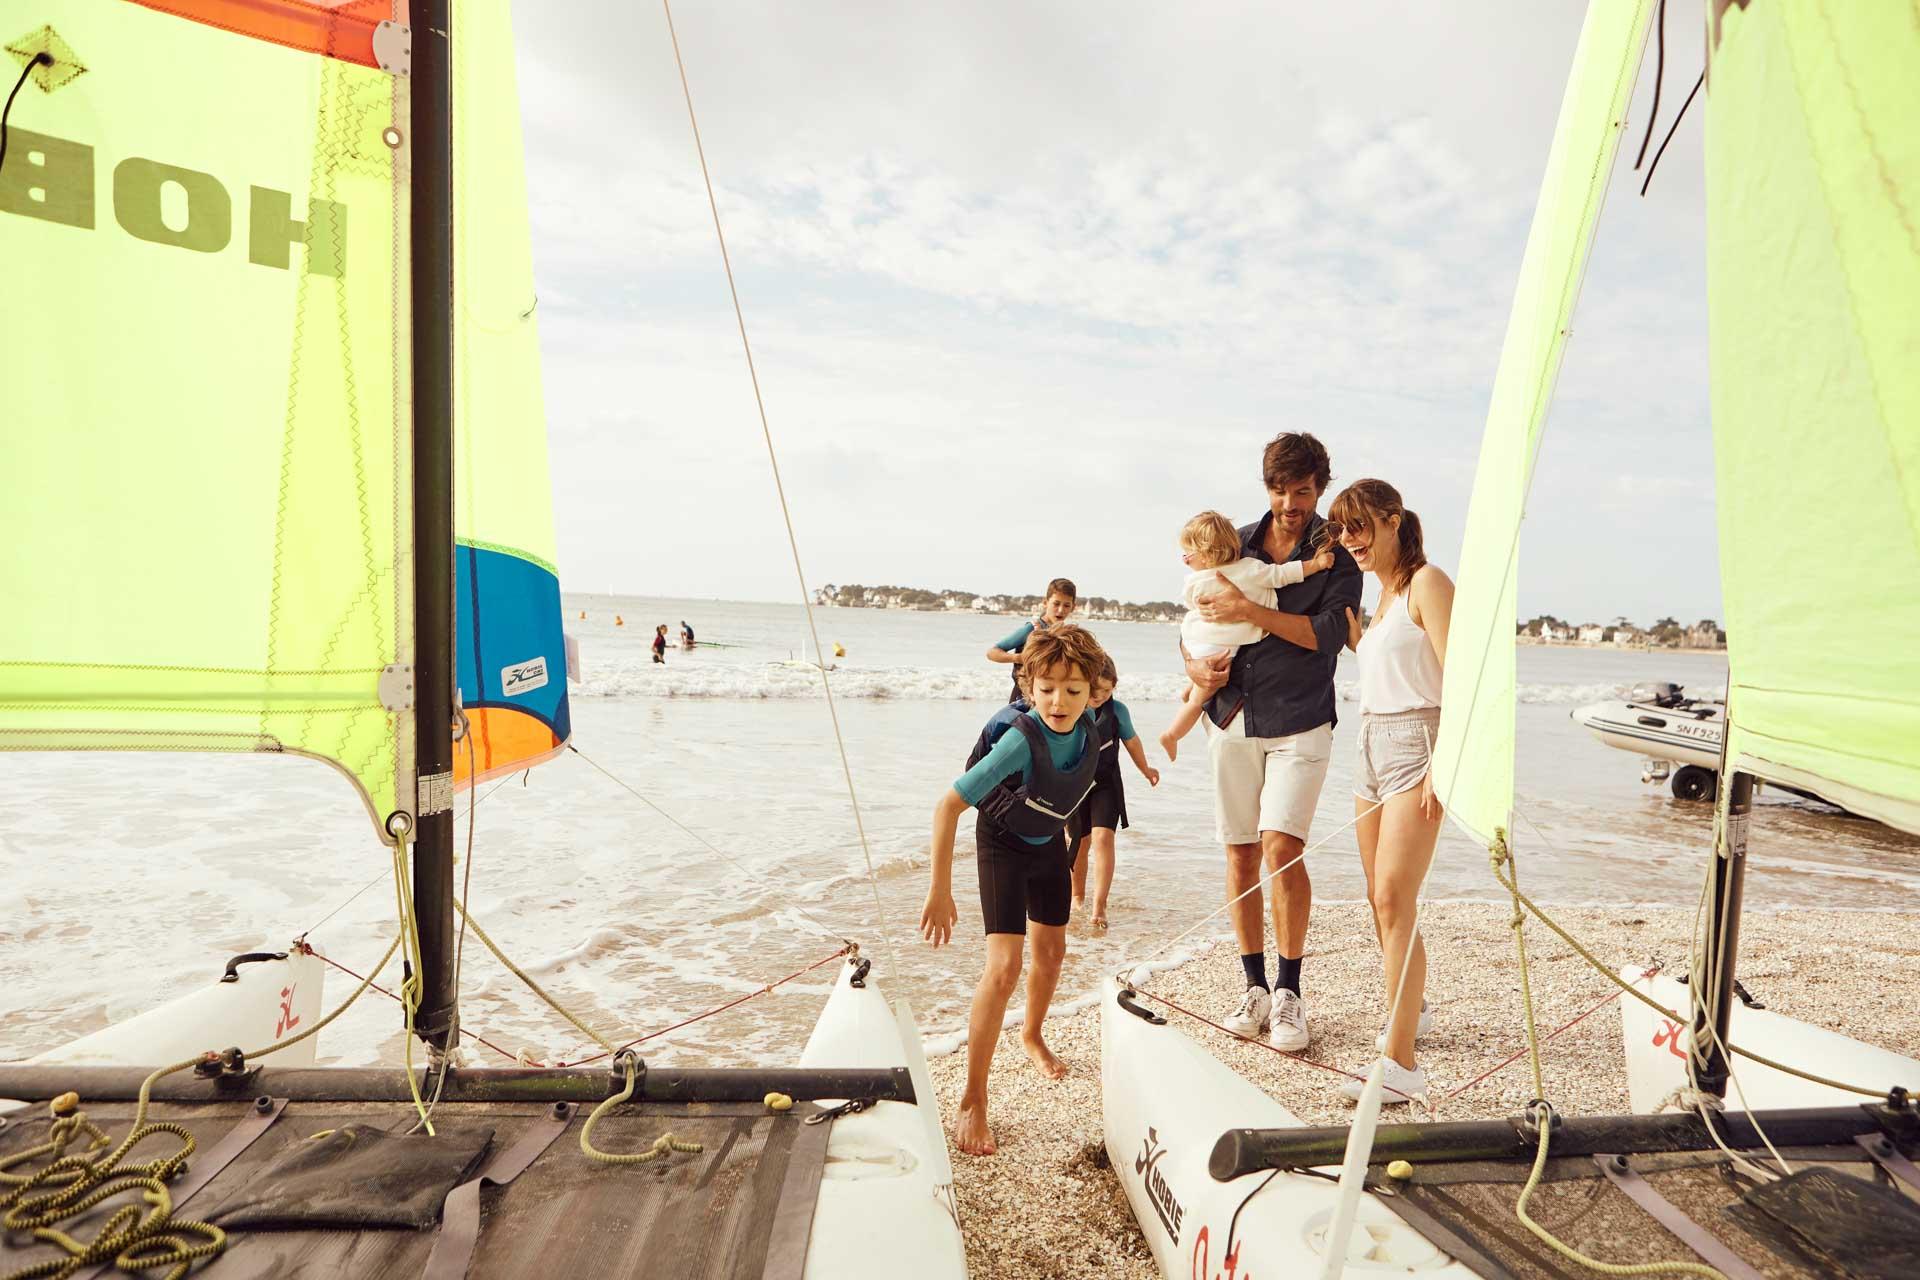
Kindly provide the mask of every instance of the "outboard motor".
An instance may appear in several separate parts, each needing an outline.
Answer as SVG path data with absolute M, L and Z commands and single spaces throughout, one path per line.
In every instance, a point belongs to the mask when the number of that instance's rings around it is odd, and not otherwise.
M 1627 696 L 1629 702 L 1641 705 L 1649 705 L 1662 708 L 1677 708 L 1686 701 L 1682 692 L 1682 686 L 1669 682 L 1645 682 L 1632 687 Z

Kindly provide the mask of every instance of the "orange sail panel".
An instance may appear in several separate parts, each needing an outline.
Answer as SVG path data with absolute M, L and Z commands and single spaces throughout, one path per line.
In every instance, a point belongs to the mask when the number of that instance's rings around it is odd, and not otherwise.
M 372 39 L 376 25 L 392 16 L 391 0 L 252 0 L 130 0 L 141 6 L 260 40 L 369 67 L 377 67 Z

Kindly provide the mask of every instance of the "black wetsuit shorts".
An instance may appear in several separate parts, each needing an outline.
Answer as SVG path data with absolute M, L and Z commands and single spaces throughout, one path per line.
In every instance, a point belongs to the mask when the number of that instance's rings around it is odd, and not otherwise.
M 986 933 L 1026 934 L 1028 920 L 1044 925 L 1065 926 L 1070 919 L 1072 848 L 1064 832 L 1046 844 L 1032 844 L 995 826 L 982 815 L 976 819 L 977 860 L 979 889 Z

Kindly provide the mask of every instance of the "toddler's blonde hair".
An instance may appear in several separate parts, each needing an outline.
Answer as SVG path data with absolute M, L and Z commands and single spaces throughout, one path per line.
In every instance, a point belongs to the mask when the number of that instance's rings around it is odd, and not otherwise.
M 1242 546 L 1238 532 L 1230 520 L 1219 512 L 1208 510 L 1196 515 L 1183 526 L 1179 541 L 1183 550 L 1194 553 L 1198 562 L 1191 566 L 1196 569 L 1210 569 L 1222 567 L 1241 558 Z

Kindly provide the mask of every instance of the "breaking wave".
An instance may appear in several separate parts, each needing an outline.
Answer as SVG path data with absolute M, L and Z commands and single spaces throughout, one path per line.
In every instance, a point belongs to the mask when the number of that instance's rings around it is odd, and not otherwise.
M 693 666 L 658 666 L 650 663 L 592 671 L 577 692 L 583 696 L 630 699 L 657 698 L 754 700 L 819 698 L 822 694 L 822 672 L 806 665 L 773 663 Z M 836 698 L 918 701 L 1001 701 L 1007 696 L 1008 678 L 1002 669 L 978 668 L 878 667 L 843 665 L 828 673 Z M 1576 705 L 1618 697 L 1623 686 L 1609 683 L 1521 683 L 1515 692 L 1520 703 Z M 1187 683 L 1177 672 L 1124 675 L 1117 696 L 1130 703 L 1176 701 Z M 1336 682 L 1337 695 L 1344 704 L 1358 701 L 1358 681 L 1343 678 Z M 1697 696 L 1720 696 L 1720 689 L 1688 689 Z

